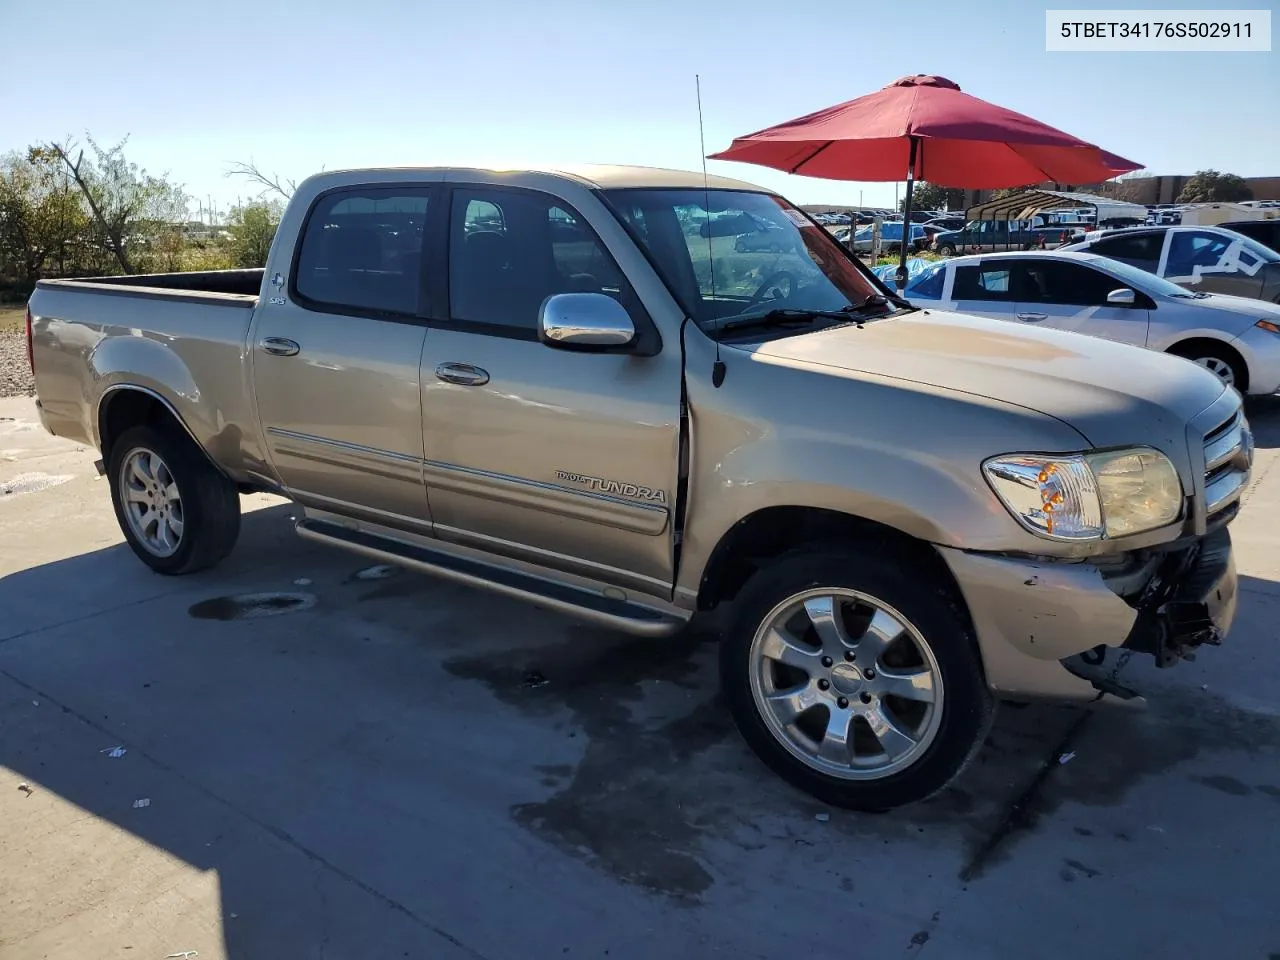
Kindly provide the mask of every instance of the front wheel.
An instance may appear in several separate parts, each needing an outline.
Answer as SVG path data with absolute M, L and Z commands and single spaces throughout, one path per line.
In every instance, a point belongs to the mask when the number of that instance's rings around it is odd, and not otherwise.
M 167 575 L 182 575 L 215 565 L 229 553 L 238 538 L 240 522 L 239 495 L 234 484 L 217 471 L 190 438 L 176 431 L 140 426 L 125 431 L 111 446 L 107 468 L 114 508 L 120 527 L 135 555 L 155 571 Z
M 955 255 L 956 249 L 952 244 L 944 244 L 938 248 L 939 255 L 946 257 L 951 257 Z
M 726 700 L 746 742 L 769 767 L 792 784 L 833 806 L 880 811 L 924 799 L 948 785 L 982 745 L 993 714 L 993 700 L 985 683 L 971 627 L 943 586 L 914 565 L 909 575 L 900 563 L 845 551 L 793 553 L 759 570 L 744 587 L 721 651 L 721 678 Z

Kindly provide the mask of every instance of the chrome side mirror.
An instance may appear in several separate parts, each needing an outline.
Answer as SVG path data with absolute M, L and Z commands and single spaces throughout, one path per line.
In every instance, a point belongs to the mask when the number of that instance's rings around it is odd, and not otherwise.
M 601 293 L 584 293 L 555 294 L 547 298 L 542 304 L 539 315 L 539 339 L 547 345 L 561 348 L 600 349 L 624 347 L 632 344 L 636 337 L 636 328 L 625 307 L 613 298 Z
M 1106 302 L 1111 305 L 1126 306 L 1133 306 L 1136 302 L 1136 295 L 1134 290 L 1127 288 L 1122 288 L 1111 291 L 1107 296 Z

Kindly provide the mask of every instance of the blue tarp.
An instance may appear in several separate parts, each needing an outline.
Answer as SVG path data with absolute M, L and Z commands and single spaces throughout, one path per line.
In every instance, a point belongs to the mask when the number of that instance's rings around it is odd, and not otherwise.
M 932 261 L 921 258 L 908 258 L 906 263 L 909 280 L 921 273 L 931 265 Z M 897 263 L 875 266 L 871 271 L 882 281 L 892 283 L 896 277 Z

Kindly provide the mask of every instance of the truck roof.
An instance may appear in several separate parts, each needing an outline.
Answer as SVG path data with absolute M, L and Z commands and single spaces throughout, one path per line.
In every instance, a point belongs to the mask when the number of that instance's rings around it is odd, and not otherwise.
M 637 188 L 668 188 L 677 189 L 700 188 L 704 187 L 703 173 L 664 168 L 606 164 L 572 164 L 550 167 L 460 167 L 426 166 L 372 167 L 325 171 L 307 179 L 344 179 L 354 174 L 420 173 L 434 179 L 450 180 L 454 174 L 483 173 L 489 175 L 535 174 L 570 179 L 593 188 L 608 189 Z M 716 175 L 707 175 L 705 185 L 710 188 L 761 192 L 764 188 L 747 182 Z

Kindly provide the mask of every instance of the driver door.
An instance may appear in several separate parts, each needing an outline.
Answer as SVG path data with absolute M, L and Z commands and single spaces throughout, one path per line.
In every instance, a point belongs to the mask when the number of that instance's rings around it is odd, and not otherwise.
M 1133 289 L 1122 281 L 1093 268 L 1063 260 L 1028 258 L 1016 261 L 1021 274 L 1014 282 L 1019 292 L 1019 318 L 1032 314 L 1043 314 L 1038 325 L 1090 335 L 1142 347 L 1146 346 L 1149 324 L 1148 297 L 1136 290 L 1133 305 L 1110 304 L 1107 299 L 1112 290 Z
M 659 342 L 652 355 L 571 351 L 539 342 L 538 311 L 546 296 L 570 292 L 601 292 L 622 302 L 639 330 L 658 334 L 629 282 L 586 219 L 568 203 L 538 190 L 459 182 L 448 196 L 447 307 L 430 324 L 420 363 L 426 483 L 437 537 L 652 595 L 671 591 L 674 573 L 673 519 L 679 471 L 682 362 L 679 342 Z

